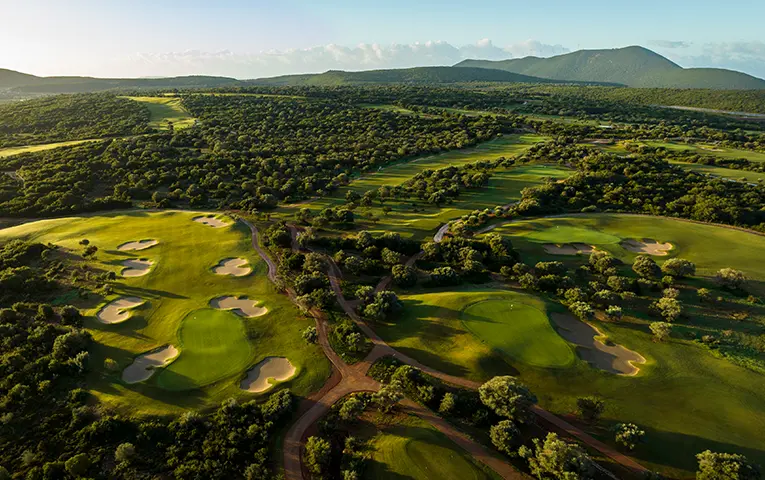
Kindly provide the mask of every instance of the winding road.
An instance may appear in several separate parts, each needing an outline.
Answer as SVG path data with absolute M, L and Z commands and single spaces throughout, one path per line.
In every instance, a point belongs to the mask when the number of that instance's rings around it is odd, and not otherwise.
M 330 283 L 339 304 L 343 310 L 369 338 L 374 346 L 365 359 L 353 365 L 348 365 L 334 351 L 329 344 L 326 314 L 316 309 L 309 311 L 315 320 L 318 333 L 318 343 L 341 377 L 338 383 L 325 391 L 317 398 L 312 399 L 313 403 L 288 430 L 283 445 L 283 466 L 286 480 L 302 480 L 304 476 L 302 471 L 301 452 L 308 429 L 325 415 L 334 403 L 350 393 L 368 391 L 378 391 L 380 383 L 366 375 L 374 361 L 386 356 L 391 356 L 447 383 L 470 389 L 478 389 L 481 384 L 464 378 L 452 376 L 428 367 L 392 348 L 368 325 L 360 318 L 351 304 L 345 299 L 340 285 L 341 271 L 332 258 L 328 257 Z M 480 444 L 474 441 L 428 409 L 406 398 L 401 403 L 405 410 L 425 420 L 470 454 L 473 458 L 489 467 L 504 479 L 528 479 L 527 475 L 520 472 Z M 562 419 L 538 406 L 534 406 L 533 411 L 541 420 L 559 430 L 563 431 L 602 453 L 621 465 L 638 473 L 648 471 L 643 466 Z M 268 277 L 272 282 L 278 279 L 276 262 L 260 247 L 257 228 L 250 221 L 239 218 L 252 232 L 252 247 L 268 265 Z M 299 234 L 296 226 L 289 225 L 293 249 L 300 249 L 297 239 Z M 375 291 L 382 291 L 391 281 L 391 276 L 386 276 L 379 282 Z M 421 252 L 409 258 L 406 263 L 411 266 L 421 256 Z M 286 294 L 296 303 L 295 292 L 287 287 Z

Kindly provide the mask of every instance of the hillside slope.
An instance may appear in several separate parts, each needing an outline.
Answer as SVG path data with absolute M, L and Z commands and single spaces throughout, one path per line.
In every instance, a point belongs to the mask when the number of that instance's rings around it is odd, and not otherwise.
M 33 75 L 23 73 L 12 70 L 0 68 L 0 88 L 10 88 L 22 85 L 29 85 L 34 83 L 40 79 L 40 78 Z
M 765 89 L 765 80 L 739 72 L 724 69 L 704 68 L 685 69 L 656 53 L 643 47 L 633 46 L 625 48 L 598 50 L 584 50 L 547 58 L 529 57 L 499 61 L 479 60 L 466 60 L 459 63 L 455 67 L 498 69 L 510 72 L 562 81 L 609 82 L 635 87 L 736 89 Z
M 495 69 L 483 68 L 424 67 L 401 69 L 387 69 L 352 72 L 331 70 L 322 74 L 290 75 L 252 80 L 247 82 L 258 85 L 330 85 L 369 84 L 402 83 L 431 84 L 475 82 L 532 83 L 562 83 L 557 80 L 547 79 Z

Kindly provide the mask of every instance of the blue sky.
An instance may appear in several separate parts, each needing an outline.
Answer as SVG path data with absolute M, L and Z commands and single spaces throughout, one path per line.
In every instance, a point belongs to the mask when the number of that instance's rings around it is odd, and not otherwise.
M 765 77 L 765 36 L 762 25 L 765 14 L 765 2 L 730 0 L 726 2 L 653 0 L 637 2 L 589 0 L 569 1 L 470 1 L 392 0 L 371 2 L 338 0 L 317 2 L 300 1 L 188 0 L 98 0 L 0 0 L 4 19 L 0 31 L 0 66 L 42 75 L 74 74 L 139 76 L 196 73 L 256 76 L 337 68 L 398 67 L 414 63 L 432 64 L 466 56 L 507 57 L 528 54 L 547 55 L 584 48 L 608 48 L 639 44 L 655 50 L 686 66 L 723 66 Z M 492 48 L 446 52 L 444 44 L 424 48 L 427 42 L 442 42 L 456 48 L 474 44 L 488 38 Z M 392 49 L 392 43 L 412 48 Z

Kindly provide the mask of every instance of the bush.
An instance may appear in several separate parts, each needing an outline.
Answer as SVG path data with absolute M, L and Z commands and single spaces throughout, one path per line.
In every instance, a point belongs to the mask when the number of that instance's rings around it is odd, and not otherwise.
M 594 315 L 594 309 L 588 303 L 584 302 L 575 302 L 568 307 L 571 312 L 575 315 L 581 320 L 585 321 L 591 319 Z
M 68 459 L 64 464 L 66 471 L 70 474 L 75 477 L 81 477 L 85 475 L 90 467 L 91 463 L 88 455 L 84 453 L 80 453 Z
M 586 420 L 592 422 L 598 419 L 605 409 L 605 402 L 602 400 L 591 396 L 589 397 L 582 397 L 577 399 L 577 404 L 579 415 Z
M 654 336 L 654 340 L 660 342 L 669 337 L 671 333 L 671 326 L 669 323 L 661 322 L 654 322 L 649 325 L 649 327 Z
M 716 453 L 706 450 L 696 456 L 698 461 L 698 470 L 696 476 L 696 480 L 756 480 L 760 479 L 760 470 L 758 466 L 749 462 L 745 456 L 737 454 L 720 453 Z
M 135 446 L 131 443 L 122 443 L 116 448 L 115 453 L 115 459 L 119 462 L 128 462 L 134 457 L 135 453 Z
M 449 415 L 453 413 L 455 409 L 456 405 L 456 399 L 453 393 L 448 392 L 444 394 L 444 395 L 440 403 L 439 409 L 439 413 L 445 415 Z
M 638 443 L 642 442 L 645 435 L 645 432 L 636 425 L 631 423 L 619 423 L 614 428 L 616 442 L 624 446 L 629 450 L 633 450 Z
M 494 446 L 500 451 L 512 456 L 516 456 L 516 450 L 522 442 L 521 432 L 513 422 L 509 420 L 502 420 L 497 424 L 492 426 L 490 430 L 490 437 Z
M 311 344 L 315 344 L 318 340 L 318 332 L 315 326 L 308 326 L 302 333 L 302 337 L 307 343 Z
M 723 287 L 735 290 L 743 287 L 747 279 L 743 272 L 730 268 L 723 268 L 716 273 L 715 281 Z
M 617 321 L 621 319 L 623 315 L 622 307 L 611 305 L 606 310 L 606 315 L 609 319 L 613 321 Z

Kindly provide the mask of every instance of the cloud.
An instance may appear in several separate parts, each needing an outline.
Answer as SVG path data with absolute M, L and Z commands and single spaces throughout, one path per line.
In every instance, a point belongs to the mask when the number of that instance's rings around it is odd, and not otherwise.
M 689 52 L 679 56 L 669 55 L 674 60 L 685 67 L 712 67 L 732 69 L 744 72 L 765 79 L 765 43 L 760 41 L 752 42 L 734 42 L 708 43 L 701 45 L 693 52 Z
M 661 48 L 672 49 L 689 48 L 692 44 L 689 42 L 682 41 L 660 40 L 652 40 L 648 44 Z
M 444 41 L 431 41 L 420 43 L 383 45 L 366 43 L 351 47 L 332 44 L 301 49 L 252 53 L 235 53 L 228 50 L 209 52 L 197 50 L 163 53 L 139 53 L 119 62 L 119 69 L 134 76 L 167 76 L 197 74 L 231 76 L 237 78 L 253 78 L 289 74 L 322 72 L 333 69 L 346 70 L 360 70 L 422 66 L 451 65 L 468 58 L 497 60 L 530 55 L 549 56 L 569 52 L 562 45 L 548 45 L 535 40 L 529 40 L 504 47 L 495 46 L 490 39 L 482 39 L 474 44 L 456 47 Z

